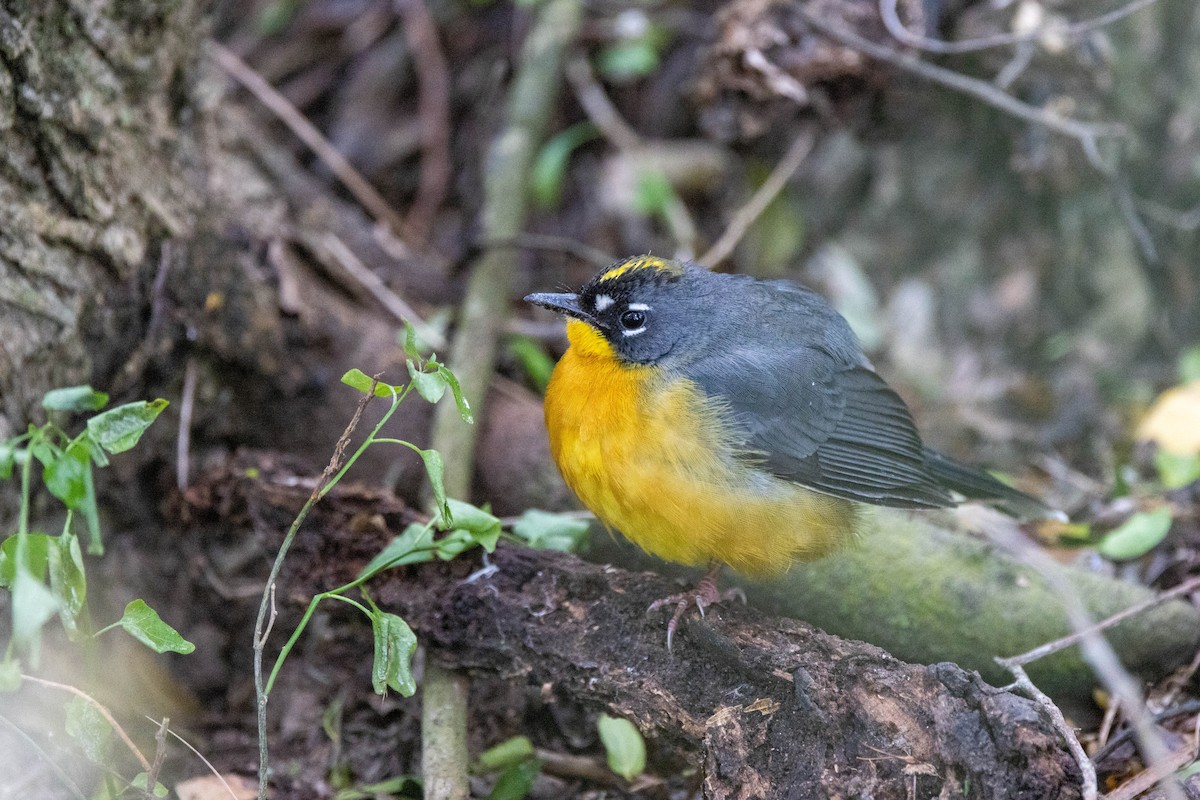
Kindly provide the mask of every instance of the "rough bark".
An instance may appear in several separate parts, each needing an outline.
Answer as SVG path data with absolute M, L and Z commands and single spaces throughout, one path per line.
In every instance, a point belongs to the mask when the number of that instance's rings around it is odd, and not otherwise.
M 0 433 L 20 427 L 47 387 L 86 380 L 99 365 L 115 370 L 115 354 L 132 352 L 145 329 L 146 267 L 157 263 L 159 242 L 193 231 L 199 198 L 187 175 L 197 152 L 185 113 L 190 98 L 180 95 L 179 76 L 193 71 L 204 29 L 196 4 L 167 2 L 99 5 L 34 1 L 4 3 L 0 11 L 0 220 L 0 425 Z

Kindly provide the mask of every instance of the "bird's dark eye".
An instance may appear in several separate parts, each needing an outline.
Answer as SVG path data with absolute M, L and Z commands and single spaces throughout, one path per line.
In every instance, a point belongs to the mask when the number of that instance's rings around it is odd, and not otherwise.
M 635 330 L 644 327 L 646 320 L 646 315 L 644 311 L 636 310 L 625 310 L 620 317 L 620 322 L 623 328 L 627 330 Z

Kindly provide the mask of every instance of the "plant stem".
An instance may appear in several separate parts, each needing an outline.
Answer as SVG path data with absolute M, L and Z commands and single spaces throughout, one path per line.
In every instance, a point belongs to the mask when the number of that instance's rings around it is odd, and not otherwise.
M 526 41 L 508 102 L 507 125 L 490 146 L 485 167 L 484 205 L 482 211 L 482 239 L 487 242 L 509 240 L 519 235 L 526 219 L 529 174 L 536 149 L 542 144 L 562 79 L 562 63 L 565 50 L 574 41 L 582 15 L 580 0 L 550 0 L 538 7 L 536 19 Z M 449 361 L 470 407 L 479 415 L 494 368 L 499 336 L 506 318 L 517 267 L 515 251 L 491 247 L 475 262 L 460 310 L 459 323 Z M 468 683 L 463 679 L 429 661 L 425 673 L 422 730 L 422 767 L 426 800 L 462 800 L 468 796 L 466 733 Z M 462 425 L 457 408 L 450 402 L 436 407 L 431 447 L 441 453 L 445 465 L 444 483 L 446 495 L 469 499 L 477 427 Z
M 467 707 L 469 684 L 465 678 L 430 661 L 427 663 L 423 685 L 422 724 L 422 770 L 425 800 L 466 800 L 469 795 L 467 768 L 469 761 L 467 746 Z
M 263 680 L 263 655 L 270 625 L 267 621 L 268 609 L 272 611 L 271 622 L 275 621 L 273 607 L 276 583 L 286 555 L 300 526 L 316 502 L 328 492 L 371 443 L 373 437 L 391 417 L 408 390 L 392 396 L 392 404 L 371 433 L 343 466 L 339 464 L 349 439 L 357 425 L 366 406 L 374 395 L 377 379 L 372 379 L 370 386 L 358 405 L 354 414 L 335 447 L 334 453 L 320 480 L 290 527 L 273 562 L 263 593 L 256 620 L 253 645 L 253 666 L 256 703 L 259 756 L 259 779 L 258 800 L 267 800 L 267 791 L 270 774 L 267 732 L 267 706 L 269 691 Z M 281 662 L 273 669 L 272 680 L 279 667 Z
M 30 502 L 31 480 L 31 468 L 34 460 L 33 449 L 39 435 L 35 434 L 30 440 L 25 452 L 25 461 L 22 466 L 21 479 L 21 496 L 18 523 L 18 534 L 23 535 L 28 534 L 28 523 Z M 18 564 L 24 564 L 22 546 L 23 538 L 18 543 Z
M 551 0 L 539 7 L 537 18 L 523 48 L 521 62 L 509 96 L 507 126 L 492 143 L 486 160 L 481 239 L 486 242 L 507 241 L 519 235 L 527 217 L 528 177 L 536 149 L 542 144 L 562 79 L 563 52 L 574 41 L 582 13 L 579 0 Z M 489 247 L 475 263 L 463 301 L 449 363 L 472 409 L 480 413 L 495 361 L 498 337 L 506 317 L 518 267 L 515 250 Z M 469 499 L 476 426 L 462 426 L 455 404 L 443 403 L 436 408 L 431 447 L 442 454 L 445 464 L 445 484 L 447 495 Z

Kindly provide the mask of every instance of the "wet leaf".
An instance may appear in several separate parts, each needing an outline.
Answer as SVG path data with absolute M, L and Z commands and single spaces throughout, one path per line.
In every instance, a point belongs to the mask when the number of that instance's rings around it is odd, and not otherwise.
M 41 533 L 13 534 L 0 543 L 0 587 L 11 587 L 17 574 L 19 559 L 23 559 L 25 571 L 32 577 L 39 581 L 45 576 L 49 561 L 48 551 L 56 537 Z
M 393 539 L 365 566 L 356 579 L 363 579 L 371 577 L 383 570 L 407 564 L 428 562 L 434 558 L 433 552 L 425 547 L 432 545 L 432 531 L 428 526 L 413 522 L 398 536 Z
M 365 394 L 371 391 L 372 378 L 356 368 L 348 371 L 341 378 L 342 383 Z M 400 394 L 403 390 L 403 386 L 393 385 L 375 381 L 374 396 L 384 398 L 393 398 L 393 393 Z
M 119 624 L 135 638 L 158 653 L 171 652 L 186 654 L 193 652 L 195 648 L 194 644 L 186 640 L 172 627 L 163 621 L 155 611 L 139 598 L 128 603 Z
M 44 409 L 58 411 L 97 411 L 103 408 L 109 402 L 109 397 L 106 393 L 94 390 L 91 386 L 83 385 L 52 390 L 44 395 L 42 405 Z
M 1101 541 L 1097 549 L 1105 557 L 1115 560 L 1131 560 L 1143 556 L 1161 542 L 1169 532 L 1172 522 L 1171 510 L 1164 507 L 1151 512 L 1139 512 L 1134 514 L 1120 526 L 1107 534 Z
M 571 552 L 588 532 L 589 522 L 564 514 L 548 512 L 536 509 L 529 509 L 522 514 L 513 526 L 513 533 L 523 539 L 533 548 Z
M 521 800 L 528 795 L 541 769 L 541 763 L 535 759 L 529 759 L 513 765 L 502 773 L 488 796 L 488 800 Z
M 78 742 L 83 753 L 92 763 L 105 764 L 110 760 L 113 730 L 111 726 L 93 703 L 80 696 L 73 696 L 68 703 L 65 726 L 68 734 Z
M 519 735 L 510 738 L 484 751 L 479 757 L 476 771 L 483 772 L 493 772 L 507 768 L 515 764 L 532 758 L 535 753 L 532 743 L 528 737 L 523 735 Z
M 104 412 L 88 420 L 87 425 L 88 432 L 94 441 L 111 454 L 121 453 L 134 447 L 144 432 L 167 406 L 169 401 L 160 398 L 153 401 L 127 403 Z
M 374 637 L 374 658 L 372 672 L 372 686 L 377 694 L 384 695 L 389 687 L 406 697 L 411 697 L 417 688 L 411 670 L 411 662 L 417 646 L 417 638 L 403 618 L 393 614 L 374 609 L 372 613 L 372 622 Z
M 609 769 L 630 781 L 645 770 L 646 759 L 645 743 L 638 729 L 628 720 L 601 714 L 598 721 L 598 730 L 601 741 L 606 751 Z

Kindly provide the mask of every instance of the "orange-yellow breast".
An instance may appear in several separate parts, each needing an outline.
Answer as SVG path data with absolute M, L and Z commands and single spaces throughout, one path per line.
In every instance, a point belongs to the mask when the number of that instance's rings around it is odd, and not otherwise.
M 653 368 L 619 363 L 604 338 L 585 323 L 568 321 L 569 347 L 554 372 L 547 391 L 545 410 L 552 454 L 564 478 L 588 508 L 643 549 L 669 561 L 697 565 L 717 560 L 747 574 L 779 575 L 796 561 L 820 557 L 853 536 L 857 511 L 851 502 L 816 493 L 758 470 L 736 456 L 735 445 L 719 405 L 706 398 L 692 382 L 678 379 L 668 385 Z

